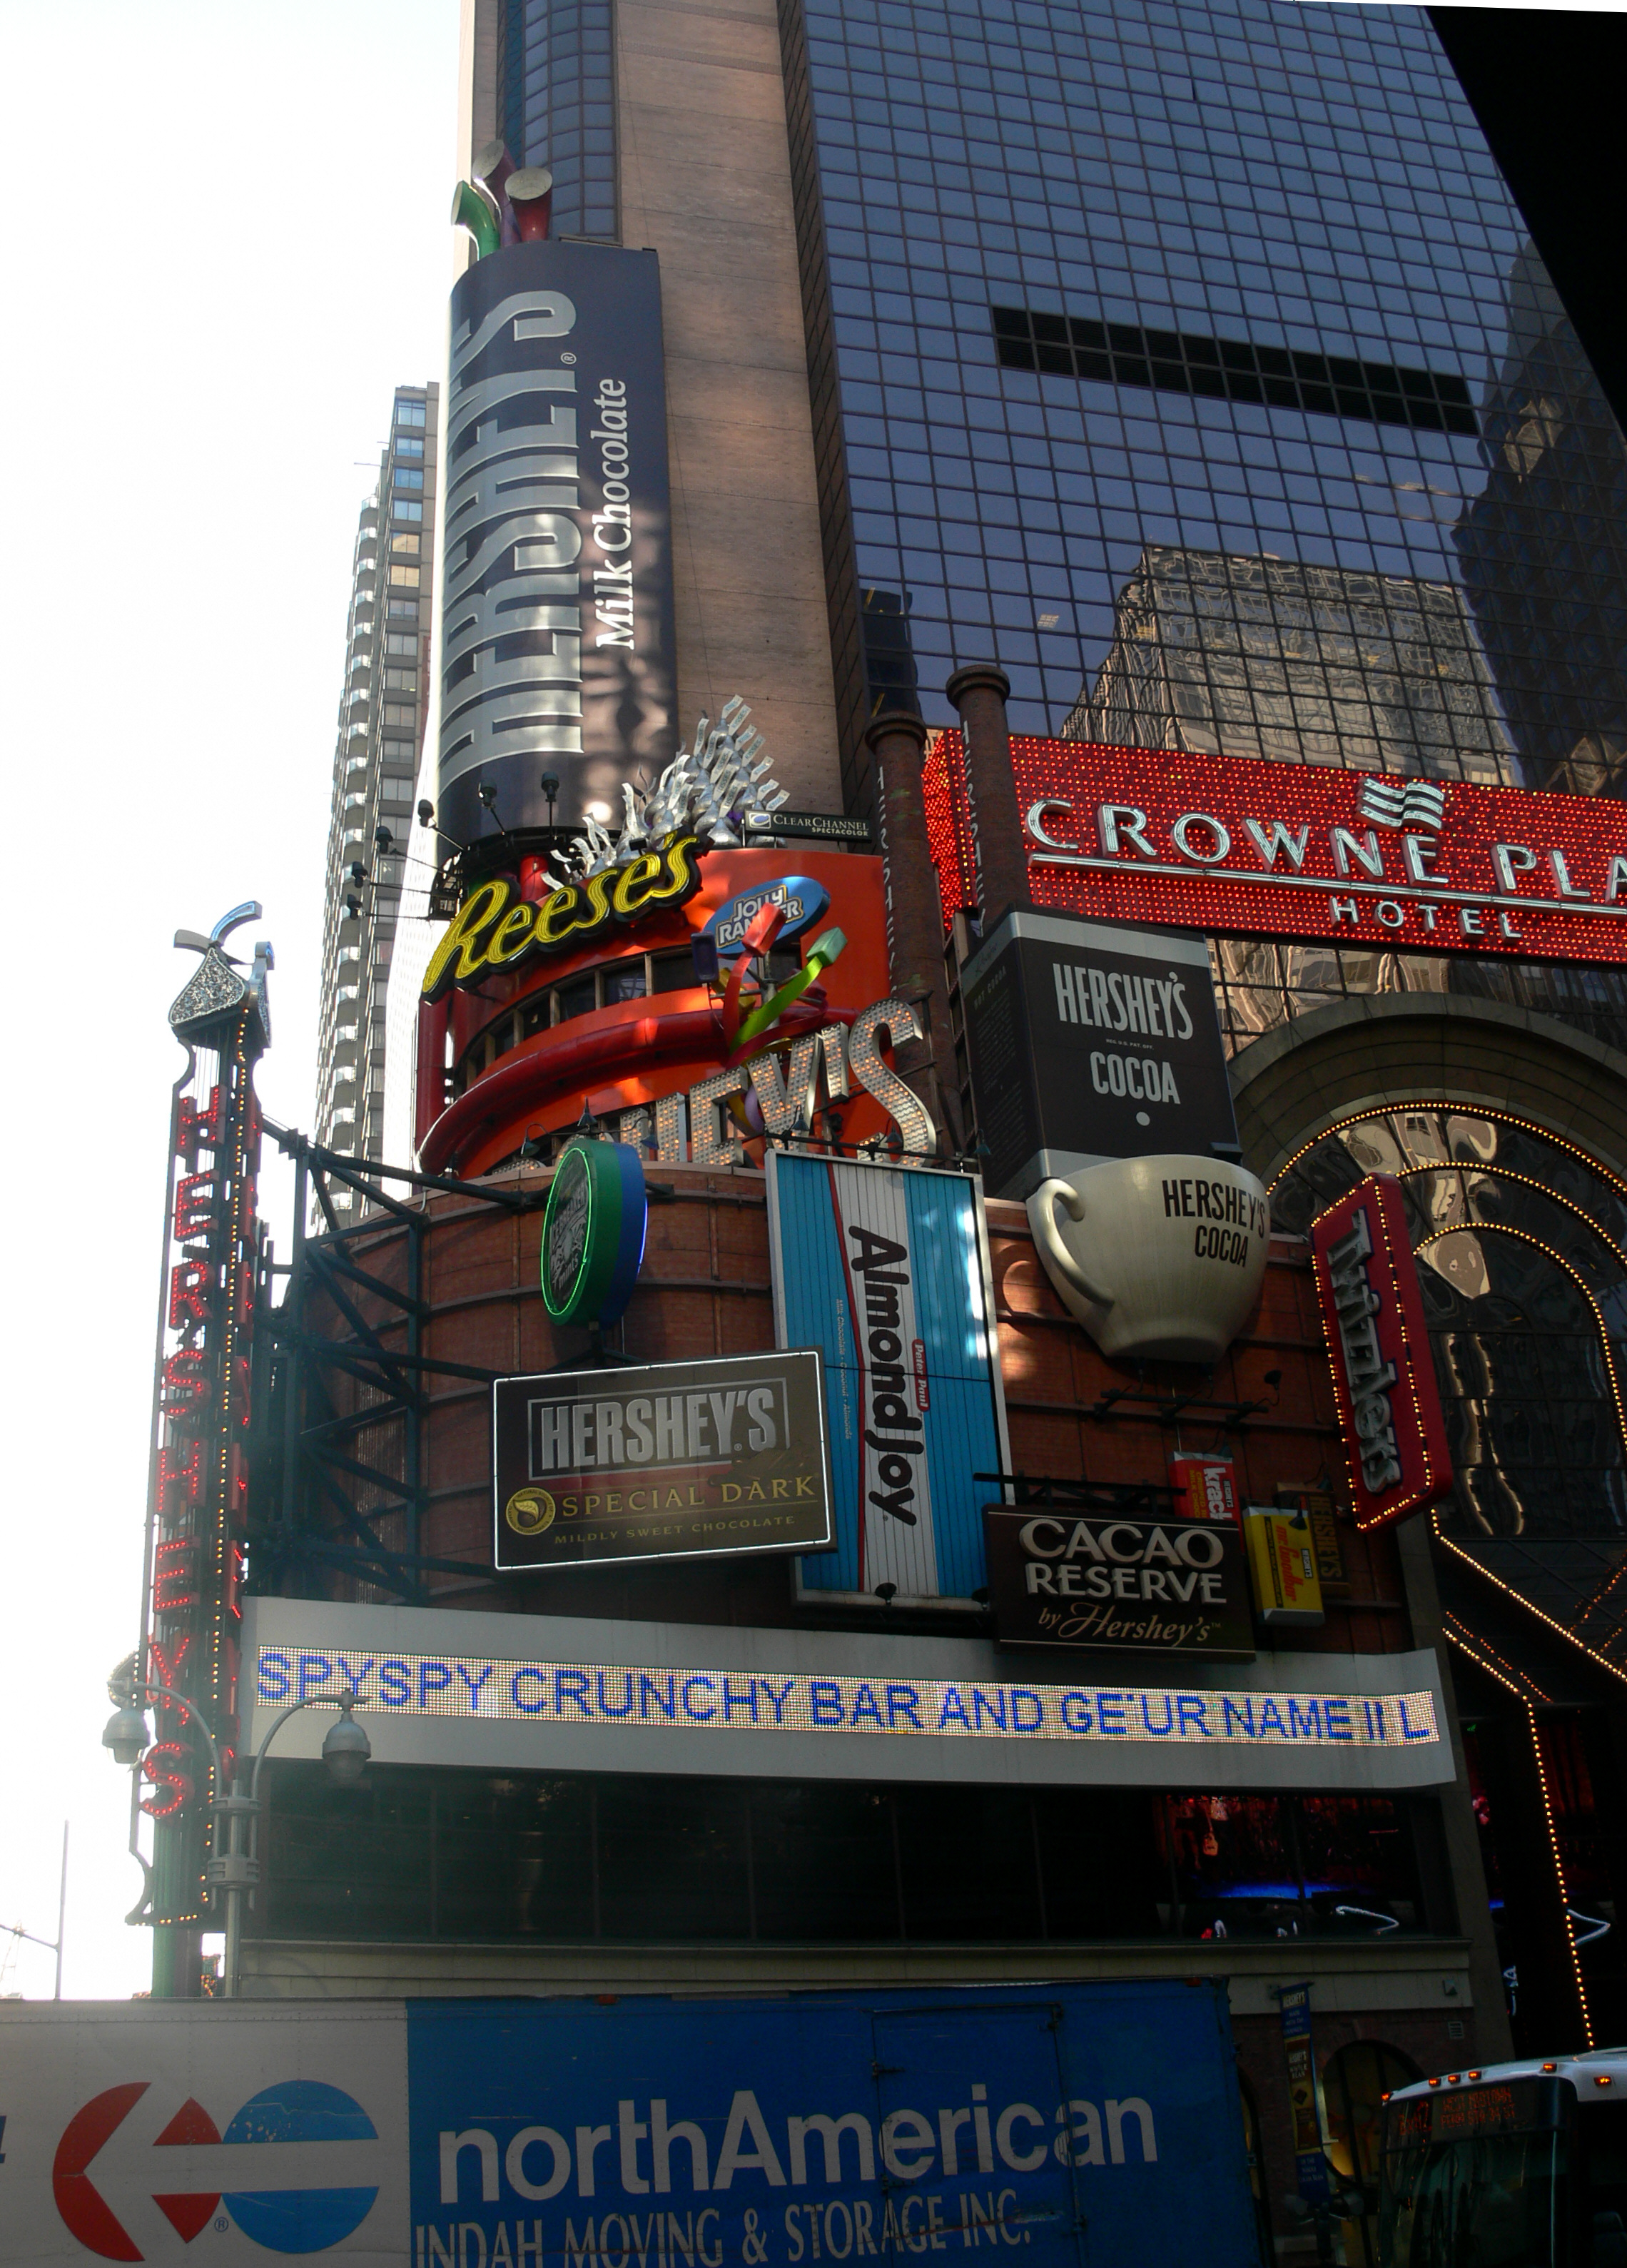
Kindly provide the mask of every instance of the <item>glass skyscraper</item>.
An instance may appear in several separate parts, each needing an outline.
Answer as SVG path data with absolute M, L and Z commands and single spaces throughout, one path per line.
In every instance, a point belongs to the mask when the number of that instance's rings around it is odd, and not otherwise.
M 917 699 L 929 725 L 955 721 L 941 689 L 954 661 L 992 652 L 1012 678 L 1012 729 L 1618 792 L 1627 694 L 1627 502 L 1622 438 L 1423 11 L 1244 0 L 983 0 L 946 5 L 782 0 L 816 429 L 846 468 L 822 482 L 833 636 L 850 782 L 863 795 L 858 733 L 876 709 Z M 1236 1045 L 1305 1006 L 1375 987 L 1464 991 L 1549 1010 L 1618 1043 L 1627 1036 L 1627 990 L 1616 977 L 1260 944 L 1222 951 L 1227 1026 Z
M 427 703 L 437 492 L 438 386 L 397 388 L 377 488 L 360 510 L 335 761 L 325 878 L 316 1123 L 319 1141 L 341 1153 L 373 1160 L 383 1155 L 389 979 L 400 922 L 401 856 L 411 826 Z M 343 1189 L 335 1202 L 342 1215 L 357 1211 L 357 1193 Z

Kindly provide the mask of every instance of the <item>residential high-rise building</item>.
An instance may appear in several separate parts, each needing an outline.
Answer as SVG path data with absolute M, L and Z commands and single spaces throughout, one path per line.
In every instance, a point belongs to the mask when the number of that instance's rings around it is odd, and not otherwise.
M 382 1157 L 389 977 L 399 917 L 404 853 L 411 823 L 427 713 L 434 579 L 438 386 L 397 388 L 377 488 L 359 514 L 335 755 L 326 873 L 316 1132 L 324 1145 L 364 1160 Z

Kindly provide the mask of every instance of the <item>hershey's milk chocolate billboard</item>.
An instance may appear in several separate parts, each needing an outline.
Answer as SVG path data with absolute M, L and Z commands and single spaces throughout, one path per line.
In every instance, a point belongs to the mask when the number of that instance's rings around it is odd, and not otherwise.
M 1235 1157 L 1238 1145 L 1234 1114 L 1205 945 L 1189 934 L 1094 924 L 1063 916 L 1017 910 L 1000 922 L 962 972 L 961 989 L 980 1137 L 989 1150 L 984 1184 L 992 1197 L 1027 1198 L 1046 1180 L 1111 1160 L 1170 1153 Z
M 506 829 L 575 822 L 591 803 L 605 803 L 619 821 L 622 784 L 643 770 L 651 784 L 675 753 L 678 735 L 666 408 L 659 269 L 655 252 L 548 241 L 513 246 L 474 264 L 453 288 L 444 494 L 443 642 L 438 821 L 446 834 L 464 843 Z M 561 784 L 552 814 L 540 783 L 545 775 Z M 475 792 L 482 782 L 496 792 L 490 812 Z

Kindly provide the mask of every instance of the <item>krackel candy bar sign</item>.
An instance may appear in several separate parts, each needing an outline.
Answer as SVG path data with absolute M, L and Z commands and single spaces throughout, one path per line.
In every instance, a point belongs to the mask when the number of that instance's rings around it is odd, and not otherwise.
M 1437 1705 L 1427 1688 L 1374 1696 L 1307 1690 L 1233 1690 L 849 1675 L 406 1653 L 379 1657 L 357 1652 L 262 1646 L 257 1654 L 258 1700 L 268 1707 L 354 1690 L 364 1711 L 401 1719 L 536 1721 L 564 1728 L 867 1735 L 884 1741 L 933 1736 L 1019 1743 L 1144 1743 L 1167 1746 L 1391 1750 L 1442 1742 Z

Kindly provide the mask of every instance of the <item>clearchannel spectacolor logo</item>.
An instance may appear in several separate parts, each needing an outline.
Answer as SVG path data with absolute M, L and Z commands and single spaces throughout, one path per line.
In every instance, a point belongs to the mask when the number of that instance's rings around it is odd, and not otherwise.
M 255 2243 L 272 2252 L 293 2255 L 320 2252 L 340 2243 L 361 2225 L 379 2197 L 377 2185 L 245 2188 L 229 2191 L 151 2189 L 152 2200 L 188 2245 L 212 2221 L 219 2229 L 233 2224 Z M 262 2089 L 240 2107 L 222 2132 L 203 2105 L 188 2095 L 154 2139 L 154 2149 L 245 2145 L 328 2145 L 379 2140 L 372 2117 L 351 2095 L 326 2082 L 295 2079 Z M 78 2110 L 60 2137 L 51 2170 L 56 2209 L 70 2234 L 90 2251 L 110 2261 L 139 2262 L 144 2257 L 92 2177 L 92 2164 L 150 2087 L 145 2080 L 107 2088 Z

